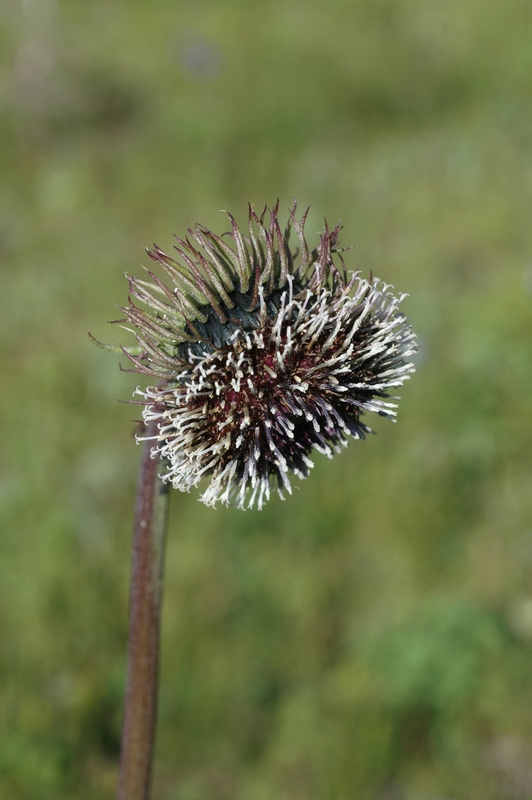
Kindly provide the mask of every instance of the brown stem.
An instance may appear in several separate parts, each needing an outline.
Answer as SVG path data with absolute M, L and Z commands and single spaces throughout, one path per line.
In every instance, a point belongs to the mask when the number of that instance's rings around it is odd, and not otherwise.
M 129 618 L 129 636 L 126 691 L 122 735 L 122 744 L 117 795 L 117 800 L 148 800 L 149 796 L 157 710 L 159 645 L 163 567 L 168 505 L 168 488 L 159 478 L 160 461 L 149 457 L 154 442 L 147 440 L 143 445 L 138 481 L 134 523 Z M 153 423 L 146 428 L 146 437 L 157 434 Z

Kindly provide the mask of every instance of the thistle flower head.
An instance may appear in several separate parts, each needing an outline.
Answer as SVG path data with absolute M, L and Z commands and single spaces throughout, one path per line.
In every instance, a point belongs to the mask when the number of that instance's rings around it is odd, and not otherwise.
M 155 421 L 158 433 L 153 442 L 153 457 L 160 456 L 165 466 L 164 479 L 183 491 L 207 483 L 200 499 L 213 507 L 217 502 L 242 508 L 262 507 L 274 487 L 282 495 L 291 492 L 292 474 L 305 478 L 313 464 L 310 457 L 315 450 L 330 457 L 348 444 L 350 438 L 361 439 L 371 430 L 362 419 L 370 411 L 394 420 L 397 406 L 388 390 L 403 384 L 414 368 L 409 358 L 415 350 L 415 336 L 398 306 L 405 295 L 396 295 L 378 279 L 365 280 L 357 272 L 346 274 L 338 242 L 339 226 L 330 231 L 326 224 L 317 247 L 310 251 L 304 231 L 307 212 L 297 221 L 295 203 L 283 232 L 280 228 L 277 205 L 258 216 L 250 206 L 246 231 L 240 230 L 230 213 L 231 232 L 222 238 L 199 224 L 176 244 L 177 258 L 171 257 L 155 246 L 148 254 L 166 276 L 166 281 L 148 269 L 148 281 L 129 276 L 129 305 L 122 310 L 137 340 L 136 352 L 123 350 L 133 363 L 133 370 L 149 375 L 153 384 L 145 390 L 136 389 L 145 422 Z M 295 230 L 296 247 L 289 241 Z

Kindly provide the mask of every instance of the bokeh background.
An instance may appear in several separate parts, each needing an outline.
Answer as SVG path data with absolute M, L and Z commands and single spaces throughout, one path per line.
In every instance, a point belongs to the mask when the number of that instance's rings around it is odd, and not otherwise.
M 343 243 L 354 245 L 347 262 L 411 294 L 404 306 L 421 340 L 417 374 L 403 389 L 398 425 L 374 421 L 378 435 L 331 460 L 317 457 L 315 470 L 287 503 L 274 499 L 262 513 L 207 509 L 192 495 L 173 494 L 166 570 L 160 715 L 153 796 L 155 800 L 510 800 L 532 798 L 532 258 L 532 5 L 524 0 L 266 0 L 260 3 L 172 0 L 2 0 L 0 43 L 1 454 L 0 459 L 0 796 L 9 800 L 102 800 L 113 797 L 118 758 L 125 657 L 131 522 L 139 451 L 132 438 L 131 407 L 115 402 L 129 397 L 139 378 L 119 372 L 117 357 L 90 346 L 85 330 L 116 343 L 120 331 L 106 325 L 126 298 L 125 270 L 140 275 L 146 244 L 172 248 L 172 236 L 199 220 L 220 233 L 228 228 L 222 207 L 244 222 L 247 202 L 312 205 L 307 230 L 311 240 L 326 219 L 344 222 Z

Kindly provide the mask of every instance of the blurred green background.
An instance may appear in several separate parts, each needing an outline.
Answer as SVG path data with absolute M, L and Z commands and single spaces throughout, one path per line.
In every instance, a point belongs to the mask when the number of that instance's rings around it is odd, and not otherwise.
M 172 246 L 172 236 L 199 220 L 220 233 L 228 227 L 219 209 L 228 208 L 244 223 L 247 202 L 313 205 L 306 230 L 312 240 L 324 221 L 344 220 L 343 243 L 355 245 L 347 261 L 411 294 L 404 306 L 420 338 L 419 371 L 403 390 L 398 425 L 373 420 L 379 436 L 351 447 L 331 462 L 318 456 L 315 471 L 287 503 L 274 499 L 262 513 L 207 509 L 192 495 L 173 494 L 166 569 L 160 713 L 153 800 L 521 800 L 532 797 L 532 260 L 532 5 L 524 0 L 279 0 L 213 2 L 116 0 L 2 0 L 1 19 L 0 217 L 2 394 L 0 476 L 0 797 L 10 800 L 93 800 L 113 797 L 118 757 L 125 656 L 131 525 L 139 450 L 132 439 L 131 408 L 114 400 L 129 397 L 139 377 L 119 373 L 118 358 L 90 346 L 86 330 L 107 341 L 119 341 L 119 331 L 106 325 L 126 298 L 125 270 L 139 275 L 146 245 Z

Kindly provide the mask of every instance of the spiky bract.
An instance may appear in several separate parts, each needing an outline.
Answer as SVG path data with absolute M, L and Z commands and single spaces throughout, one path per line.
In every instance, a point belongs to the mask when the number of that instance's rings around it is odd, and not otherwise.
M 314 449 L 330 457 L 348 443 L 348 437 L 361 438 L 370 430 L 360 418 L 367 410 L 394 419 L 396 404 L 388 399 L 388 389 L 402 385 L 414 368 L 408 357 L 415 351 L 415 337 L 405 317 L 397 309 L 404 295 L 396 296 L 376 278 L 368 282 L 354 272 L 348 276 L 332 261 L 337 249 L 339 227 L 323 232 L 319 247 L 310 252 L 304 234 L 305 214 L 299 223 L 292 208 L 287 229 L 282 234 L 275 205 L 265 225 L 266 209 L 259 218 L 250 207 L 248 230 L 244 236 L 231 216 L 233 247 L 201 225 L 189 231 L 190 239 L 178 241 L 177 249 L 183 263 L 172 259 L 156 247 L 148 254 L 159 263 L 173 285 L 170 289 L 151 271 L 149 282 L 130 277 L 130 306 L 122 310 L 136 329 L 139 354 L 128 353 L 135 369 L 157 379 L 157 385 L 135 393 L 142 398 L 144 421 L 156 420 L 159 432 L 153 444 L 153 456 L 160 455 L 167 467 L 163 478 L 184 491 L 210 479 L 201 499 L 210 506 L 218 502 L 243 508 L 263 505 L 275 485 L 280 495 L 291 490 L 290 475 L 306 478 L 313 463 L 309 457 Z M 296 253 L 289 246 L 290 227 L 295 228 L 300 245 Z M 139 299 L 150 311 L 133 304 Z

